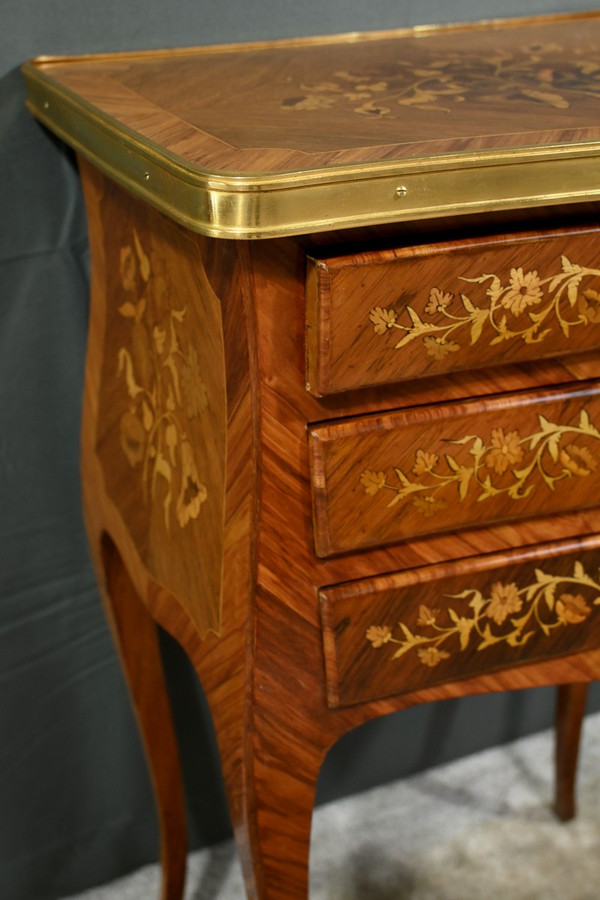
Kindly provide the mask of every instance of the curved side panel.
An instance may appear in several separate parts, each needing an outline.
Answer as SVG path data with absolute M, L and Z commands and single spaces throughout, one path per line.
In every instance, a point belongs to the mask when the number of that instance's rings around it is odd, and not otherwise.
M 104 339 L 100 352 L 99 408 L 96 422 L 95 451 L 101 467 L 107 493 L 118 512 L 149 575 L 178 599 L 190 616 L 201 636 L 221 630 L 221 609 L 226 449 L 226 396 L 221 305 L 206 276 L 195 241 L 178 226 L 106 181 L 98 202 L 104 252 L 103 272 L 95 272 L 105 299 Z

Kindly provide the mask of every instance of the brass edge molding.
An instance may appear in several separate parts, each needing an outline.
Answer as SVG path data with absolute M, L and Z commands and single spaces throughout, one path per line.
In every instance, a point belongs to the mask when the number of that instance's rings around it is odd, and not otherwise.
M 113 180 L 191 231 L 219 238 L 263 238 L 439 217 L 449 213 L 460 214 L 600 199 L 600 142 L 586 142 L 569 146 L 529 147 L 499 151 L 467 152 L 430 157 L 381 161 L 277 173 L 235 173 L 202 169 L 174 156 L 55 84 L 30 61 L 22 69 L 27 85 L 27 107 L 41 122 Z

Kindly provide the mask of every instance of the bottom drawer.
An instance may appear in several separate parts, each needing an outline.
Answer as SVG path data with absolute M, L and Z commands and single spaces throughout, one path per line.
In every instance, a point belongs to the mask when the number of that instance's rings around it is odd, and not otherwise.
M 600 647 L 600 535 L 425 567 L 322 589 L 320 593 L 329 706 L 335 707 L 373 700 L 568 654 Z

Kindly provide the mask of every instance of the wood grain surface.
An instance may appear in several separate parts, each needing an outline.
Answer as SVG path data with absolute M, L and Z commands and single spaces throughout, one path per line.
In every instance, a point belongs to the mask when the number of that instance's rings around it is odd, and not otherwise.
M 309 260 L 307 278 L 307 382 L 310 390 L 318 395 L 398 381 L 568 354 L 575 355 L 597 347 L 600 336 L 600 233 L 595 226 L 557 231 L 478 235 L 430 244 L 411 242 L 387 249 L 338 256 L 318 255 Z
M 555 796 L 554 808 L 561 821 L 568 821 L 576 815 L 575 789 L 582 722 L 585 711 L 589 685 L 584 683 L 559 686 L 556 719 L 555 763 L 556 767 Z
M 572 388 L 508 394 L 459 403 L 437 404 L 350 419 L 311 427 L 309 439 L 313 485 L 316 551 L 321 556 L 448 531 L 597 506 L 600 487 L 600 397 L 596 381 Z
M 319 592 L 323 588 L 441 564 L 448 573 L 458 561 L 498 554 L 510 560 L 515 549 L 546 562 L 541 543 L 577 541 L 600 530 L 600 512 L 579 504 L 569 512 L 424 537 L 409 535 L 406 540 L 325 559 L 314 553 L 311 488 L 307 434 L 321 423 L 343 428 L 348 419 L 383 418 L 396 409 L 418 418 L 420 409 L 469 404 L 483 412 L 519 392 L 532 401 L 515 400 L 515 425 L 531 409 L 547 409 L 552 397 L 568 413 L 596 396 L 555 358 L 352 391 L 321 399 L 308 393 L 305 384 L 305 276 L 307 256 L 328 245 L 348 245 L 348 234 L 257 242 L 221 241 L 190 235 L 112 184 L 81 159 L 92 250 L 92 290 L 82 443 L 82 468 L 86 522 L 93 555 L 110 611 L 121 594 L 132 611 L 137 597 L 152 618 L 181 642 L 201 680 L 214 721 L 231 814 L 245 874 L 247 895 L 255 900 L 306 900 L 311 817 L 318 771 L 328 750 L 344 733 L 370 719 L 419 703 L 493 690 L 511 690 L 551 684 L 585 684 L 599 675 L 600 651 L 594 637 L 554 647 L 551 658 L 465 672 L 455 669 L 447 680 L 334 709 L 329 706 Z M 187 302 L 191 318 L 173 326 L 180 349 L 193 340 L 202 383 L 208 388 L 223 375 L 221 419 L 207 429 L 195 429 L 212 405 L 199 409 L 204 392 L 196 378 L 194 400 L 178 423 L 178 444 L 165 434 L 161 452 L 166 459 L 192 435 L 195 461 L 207 453 L 224 475 L 214 481 L 213 493 L 221 487 L 221 514 L 199 527 L 209 509 L 210 471 L 193 482 L 207 486 L 207 498 L 198 505 L 198 493 L 185 494 L 188 519 L 183 525 L 178 517 L 179 481 L 168 503 L 167 477 L 158 472 L 155 492 L 140 489 L 141 461 L 133 466 L 119 438 L 119 421 L 133 403 L 146 434 L 143 406 L 137 388 L 147 384 L 131 348 L 133 382 L 128 382 L 126 358 L 119 371 L 119 352 L 153 306 L 140 306 L 147 289 L 124 292 L 123 279 L 129 284 L 132 255 L 145 272 L 153 243 L 168 250 L 187 290 L 180 295 L 176 275 L 160 309 L 179 312 Z M 157 786 L 177 783 L 175 753 L 154 752 L 171 728 L 163 703 L 147 704 L 148 690 L 129 672 L 134 702 L 148 710 L 139 720 Z M 205 628 L 199 610 L 207 602 L 203 568 L 213 554 L 206 529 L 220 531 L 223 557 L 220 628 Z M 144 657 L 149 684 L 161 684 L 160 659 L 148 651 L 148 631 L 135 625 L 138 609 L 121 619 L 128 659 Z M 578 732 L 577 704 L 570 704 L 561 719 L 561 806 L 567 809 L 573 782 L 573 748 Z M 160 522 L 173 570 L 152 568 L 144 522 Z M 170 345 L 157 307 L 148 325 L 160 359 Z M 165 898 L 177 898 L 175 864 L 165 870 Z M 159 789 L 157 799 L 165 822 L 178 817 Z M 531 575 L 516 568 L 501 570 L 511 583 Z M 354 244 L 381 236 L 371 230 L 351 235 Z M 138 459 L 134 440 L 125 444 L 132 460 Z M 194 318 L 207 315 L 205 335 Z M 570 483 L 592 477 L 573 474 Z M 222 349 L 210 335 L 222 335 Z
M 117 55 L 71 61 L 41 59 L 36 66 L 57 85 L 146 141 L 203 170 L 280 173 L 326 166 L 422 157 L 474 150 L 541 148 L 600 139 L 600 83 L 596 65 L 600 18 L 592 14 L 555 19 L 523 20 L 517 30 L 512 22 L 342 38 L 298 42 Z
M 103 295 L 111 300 L 105 321 L 96 443 L 106 489 L 127 527 L 148 572 L 184 602 L 200 633 L 220 632 L 226 430 L 225 372 L 220 302 L 209 285 L 194 241 L 181 229 L 148 208 L 135 214 L 124 196 L 108 182 L 102 196 L 102 221 L 111 234 L 101 237 L 106 252 Z
M 551 543 L 525 550 L 517 550 L 358 581 L 320 591 L 324 625 L 323 631 L 329 702 L 334 706 L 356 703 L 487 672 L 491 672 L 598 646 L 600 639 L 600 538 L 594 537 L 575 541 Z
M 187 852 L 187 827 L 185 798 L 169 699 L 163 673 L 157 627 L 132 583 L 115 547 L 106 537 L 100 549 L 101 557 L 99 570 L 103 575 L 101 582 L 104 605 L 129 688 L 133 706 L 144 744 L 156 800 L 160 837 L 160 854 L 162 870 L 162 885 L 161 900 L 179 900 L 183 893 Z

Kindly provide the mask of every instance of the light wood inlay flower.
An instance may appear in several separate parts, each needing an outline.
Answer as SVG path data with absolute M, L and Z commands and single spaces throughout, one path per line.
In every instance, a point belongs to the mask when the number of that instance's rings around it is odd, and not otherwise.
M 181 528 L 198 517 L 208 489 L 200 480 L 186 424 L 202 415 L 208 406 L 208 392 L 200 368 L 196 350 L 185 338 L 186 305 L 177 303 L 166 272 L 161 270 L 159 256 L 152 264 L 134 228 L 131 244 L 121 248 L 120 273 L 122 289 L 131 297 L 118 308 L 119 315 L 131 322 L 130 344 L 118 349 L 118 373 L 124 380 L 129 400 L 128 408 L 120 420 L 121 447 L 132 469 L 140 465 L 145 497 L 155 502 L 159 496 L 163 505 L 165 527 L 169 532 L 173 516 Z M 148 297 L 152 292 L 161 302 L 154 305 L 160 310 L 158 321 L 148 322 Z
M 554 491 L 559 483 L 572 477 L 588 477 L 598 466 L 598 460 L 590 447 L 576 441 L 600 441 L 600 434 L 585 408 L 581 411 L 578 425 L 561 425 L 538 415 L 539 431 L 522 436 L 518 430 L 507 431 L 501 426 L 493 429 L 487 442 L 480 435 L 472 434 L 447 443 L 468 447 L 469 465 L 465 464 L 449 453 L 439 453 L 419 448 L 412 459 L 387 472 L 368 469 L 361 474 L 360 481 L 366 493 L 373 497 L 385 490 L 395 494 L 387 505 L 391 507 L 408 499 L 421 514 L 428 517 L 440 510 L 468 501 L 482 501 L 504 494 L 516 501 L 524 499 L 539 486 Z
M 439 598 L 445 605 L 444 611 L 420 605 L 415 625 L 401 621 L 393 628 L 388 625 L 370 625 L 364 636 L 373 649 L 381 649 L 387 645 L 396 645 L 392 660 L 414 651 L 422 664 L 429 667 L 434 667 L 462 652 L 481 651 L 502 643 L 514 648 L 523 647 L 537 632 L 549 637 L 555 630 L 580 625 L 586 621 L 592 611 L 592 605 L 600 605 L 600 582 L 586 572 L 581 562 L 576 561 L 572 576 L 556 576 L 541 569 L 535 569 L 535 581 L 521 586 L 513 582 L 495 581 L 485 593 L 473 588 L 467 588 L 459 594 L 446 594 Z M 451 604 L 451 600 L 468 600 L 469 615 L 461 615 Z M 579 590 L 572 594 L 573 586 Z
M 419 338 L 427 355 L 437 360 L 486 340 L 490 346 L 506 341 L 520 340 L 528 344 L 541 343 L 558 328 L 568 340 L 573 328 L 589 327 L 600 322 L 600 292 L 584 284 L 592 278 L 600 279 L 600 270 L 572 263 L 564 254 L 560 260 L 560 272 L 543 277 L 534 270 L 527 271 L 520 267 L 512 268 L 507 277 L 496 274 L 486 274 L 473 278 L 460 277 L 463 282 L 480 286 L 481 290 L 455 293 L 437 286 L 431 287 L 421 310 L 416 304 L 404 307 L 405 321 L 401 309 L 376 307 L 369 312 L 369 319 L 376 334 L 383 336 L 393 330 L 405 332 L 393 348 L 400 350 Z
M 557 44 L 515 47 L 511 51 L 501 49 L 487 58 L 469 53 L 428 54 L 416 70 L 408 60 L 398 58 L 393 65 L 373 65 L 367 72 L 336 71 L 324 80 L 299 84 L 293 96 L 284 99 L 282 109 L 310 111 L 338 108 L 373 118 L 399 118 L 404 108 L 450 114 L 462 103 L 478 103 L 499 108 L 515 102 L 558 109 L 568 109 L 574 96 L 581 94 L 600 97 L 600 67 L 595 58 L 578 58 L 556 71 L 556 55 L 565 52 Z

